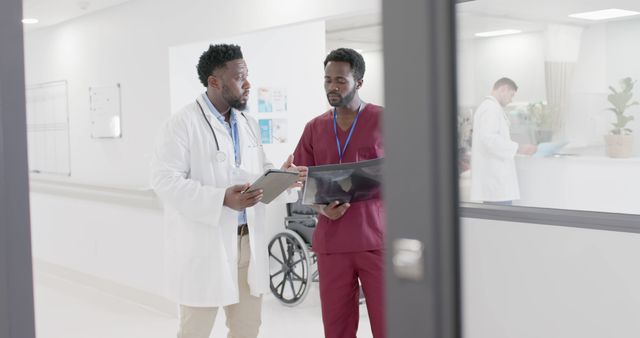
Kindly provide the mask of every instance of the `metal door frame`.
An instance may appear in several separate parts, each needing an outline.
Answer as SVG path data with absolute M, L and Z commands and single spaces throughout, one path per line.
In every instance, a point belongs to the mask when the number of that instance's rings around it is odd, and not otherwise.
M 427 0 L 409 1 L 383 0 L 383 30 L 386 110 L 384 116 L 385 158 L 385 180 L 384 189 L 387 218 L 386 267 L 387 337 L 459 338 L 462 334 L 461 311 L 458 194 L 457 172 L 456 103 L 455 0 Z M 397 277 L 393 271 L 394 243 L 399 238 L 416 239 L 424 244 L 422 268 L 425 274 L 422 280 L 409 280 Z
M 0 337 L 15 338 L 35 338 L 33 284 L 30 233 L 27 152 L 25 109 L 25 94 L 22 15 L 22 0 L 2 0 L 0 6 L 0 222 Z

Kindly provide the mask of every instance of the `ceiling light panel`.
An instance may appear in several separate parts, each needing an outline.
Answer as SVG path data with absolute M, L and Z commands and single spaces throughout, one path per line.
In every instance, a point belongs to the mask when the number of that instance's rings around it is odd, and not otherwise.
M 502 30 L 488 31 L 486 32 L 476 33 L 475 36 L 480 37 L 492 37 L 506 35 L 516 34 L 521 33 L 521 30 L 511 29 L 506 29 Z
M 587 12 L 570 14 L 568 17 L 595 21 L 612 19 L 637 15 L 640 14 L 640 12 L 633 11 L 613 8 L 609 9 Z

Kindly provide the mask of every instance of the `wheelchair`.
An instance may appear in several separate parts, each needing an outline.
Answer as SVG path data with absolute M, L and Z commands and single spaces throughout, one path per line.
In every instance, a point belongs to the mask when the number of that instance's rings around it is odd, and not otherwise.
M 309 206 L 302 205 L 300 197 L 296 203 L 287 203 L 287 215 L 284 220 L 285 230 L 275 235 L 268 245 L 270 274 L 270 288 L 273 295 L 283 304 L 287 306 L 295 306 L 304 301 L 313 282 L 318 282 L 318 276 L 316 255 L 311 250 L 313 233 L 317 224 L 317 216 L 315 210 Z
M 317 224 L 317 214 L 313 208 L 307 205 L 302 205 L 300 195 L 298 201 L 287 204 L 287 215 L 284 220 L 285 230 L 275 235 L 268 245 L 270 277 L 270 288 L 272 293 L 283 305 L 293 307 L 303 302 L 307 295 L 313 282 L 319 282 L 316 254 L 311 250 L 313 233 Z M 365 304 L 364 292 L 360 286 L 359 305 Z

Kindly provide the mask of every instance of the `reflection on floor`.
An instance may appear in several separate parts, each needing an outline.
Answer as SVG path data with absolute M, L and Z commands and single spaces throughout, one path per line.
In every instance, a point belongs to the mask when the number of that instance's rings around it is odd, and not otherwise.
M 177 318 L 141 306 L 121 298 L 114 297 L 92 288 L 71 282 L 46 273 L 35 273 L 35 307 L 37 338 L 175 338 Z M 271 296 L 265 298 L 263 310 L 263 323 L 259 337 L 264 338 L 302 337 L 307 338 L 323 338 L 318 291 L 318 284 L 311 288 L 308 296 L 302 304 L 292 308 L 284 307 Z M 361 309 L 358 337 L 363 338 L 372 337 L 364 304 Z M 211 338 L 226 337 L 226 328 L 224 324 L 224 312 L 220 311 Z

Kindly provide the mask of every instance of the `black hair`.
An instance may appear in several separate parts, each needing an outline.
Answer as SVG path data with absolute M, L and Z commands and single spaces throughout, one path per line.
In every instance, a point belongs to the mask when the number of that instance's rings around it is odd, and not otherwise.
M 330 52 L 327 56 L 324 61 L 324 67 L 331 61 L 346 62 L 350 64 L 351 70 L 356 81 L 363 79 L 365 71 L 365 63 L 363 58 L 361 54 L 354 50 L 349 48 L 339 48 Z
M 496 81 L 496 82 L 493 87 L 494 90 L 497 89 L 502 86 L 507 86 L 515 91 L 516 91 L 518 90 L 518 86 L 516 84 L 513 80 L 509 78 L 503 77 Z
M 238 45 L 228 44 L 219 44 L 215 45 L 210 45 L 207 51 L 206 51 L 200 56 L 197 68 L 198 76 L 201 83 L 206 87 L 208 86 L 208 77 L 217 69 L 224 67 L 228 61 L 231 61 L 244 58 L 243 57 L 241 49 Z

